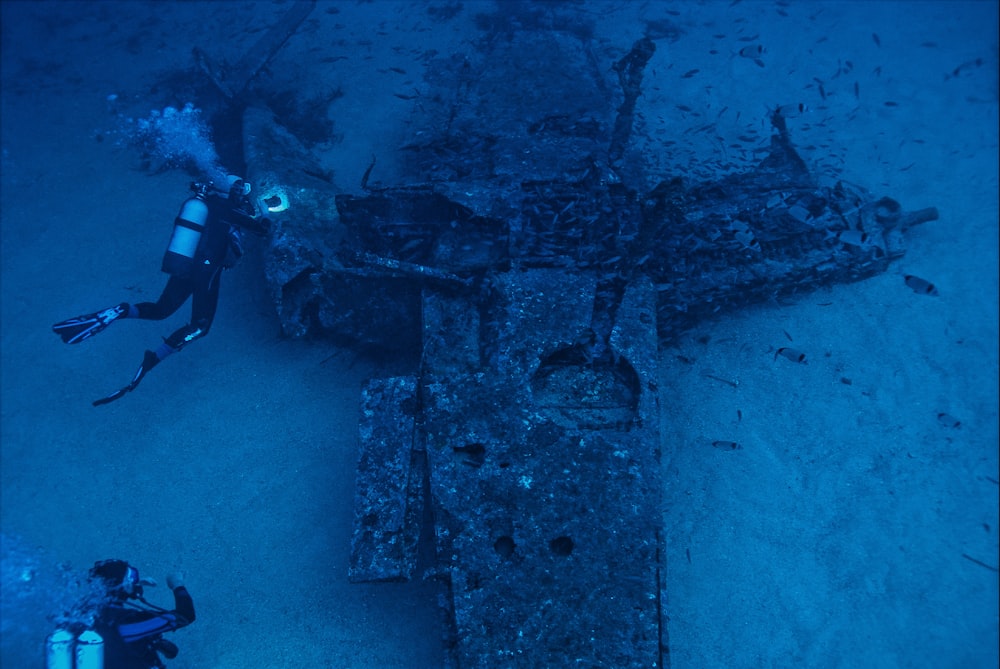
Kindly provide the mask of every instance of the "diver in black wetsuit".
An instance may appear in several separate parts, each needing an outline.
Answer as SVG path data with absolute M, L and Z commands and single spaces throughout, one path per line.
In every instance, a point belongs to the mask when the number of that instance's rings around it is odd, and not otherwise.
M 143 585 L 155 585 L 155 581 L 139 578 L 138 570 L 122 560 L 113 559 L 97 562 L 89 572 L 91 580 L 101 580 L 108 590 L 94 623 L 94 628 L 103 638 L 105 669 L 165 669 L 160 655 L 170 660 L 177 656 L 178 650 L 176 645 L 162 637 L 163 633 L 177 630 L 195 621 L 194 603 L 179 574 L 167 575 L 167 584 L 173 593 L 175 601 L 175 610 L 166 610 L 151 604 L 143 598 Z
M 77 317 L 55 324 L 52 330 L 68 344 L 79 343 L 102 331 L 114 321 L 125 318 L 163 320 L 179 309 L 188 298 L 192 298 L 192 313 L 190 322 L 170 335 L 156 350 L 147 350 L 140 366 L 129 384 L 109 395 L 92 403 L 97 406 L 116 400 L 135 389 L 144 376 L 163 359 L 208 333 L 216 313 L 222 269 L 232 268 L 243 254 L 242 230 L 264 235 L 268 232 L 270 223 L 254 205 L 250 198 L 250 185 L 238 177 L 231 176 L 228 193 L 215 190 L 212 184 L 192 183 L 191 187 L 195 194 L 184 203 L 176 219 L 172 237 L 163 261 L 162 270 L 171 276 L 157 302 L 130 304 L 125 302 L 98 312 Z

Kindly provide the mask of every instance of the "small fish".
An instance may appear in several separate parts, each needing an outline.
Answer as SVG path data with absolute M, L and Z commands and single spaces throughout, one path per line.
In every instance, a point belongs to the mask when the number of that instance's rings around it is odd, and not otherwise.
M 780 347 L 775 353 L 775 359 L 776 361 L 778 354 L 793 362 L 801 364 L 808 364 L 804 353 L 795 349 L 787 347 Z
M 919 294 L 934 296 L 940 295 L 935 285 L 922 278 L 912 275 L 904 275 L 904 279 L 907 286 L 911 288 L 915 292 Z
M 422 239 L 412 239 L 404 244 L 399 250 L 399 255 L 404 255 L 409 253 L 415 250 L 426 242 Z
M 690 78 L 692 77 L 700 71 L 699 69 L 692 69 L 683 74 L 681 78 Z
M 977 68 L 983 65 L 983 60 L 981 57 L 974 60 L 967 61 L 954 68 L 950 75 L 945 75 L 945 80 L 955 77 L 959 77 L 963 72 L 967 72 L 972 69 Z
M 871 236 L 864 232 L 859 230 L 848 229 L 837 232 L 827 230 L 827 239 L 835 239 L 844 244 L 861 248 L 869 246 L 872 242 Z
M 735 388 L 739 388 L 739 381 L 737 380 L 727 379 L 710 373 L 702 372 L 702 376 L 706 378 L 712 379 L 723 383 L 731 387 Z
M 881 42 L 879 37 L 876 33 L 872 33 L 872 38 L 877 47 L 881 48 Z
M 941 425 L 947 428 L 958 429 L 961 425 L 961 421 L 947 413 L 940 412 L 936 415 L 938 420 Z
M 741 57 L 757 59 L 765 53 L 765 50 L 763 46 L 758 44 L 759 45 L 754 45 L 742 47 L 738 52 Z
M 794 118 L 811 111 L 810 107 L 804 103 L 798 103 L 796 104 L 789 104 L 776 106 L 774 112 L 786 118 Z
M 897 102 L 893 101 L 886 101 L 882 104 L 887 107 L 895 107 L 899 106 Z
M 724 450 L 738 450 L 742 448 L 740 444 L 733 441 L 729 441 L 717 440 L 712 442 L 711 446 Z

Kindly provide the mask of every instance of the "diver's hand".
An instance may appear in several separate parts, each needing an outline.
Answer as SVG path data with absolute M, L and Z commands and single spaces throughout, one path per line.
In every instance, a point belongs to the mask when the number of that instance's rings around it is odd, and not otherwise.
M 166 578 L 166 582 L 171 591 L 175 589 L 184 585 L 184 581 L 183 574 L 179 572 L 173 572 L 168 574 Z

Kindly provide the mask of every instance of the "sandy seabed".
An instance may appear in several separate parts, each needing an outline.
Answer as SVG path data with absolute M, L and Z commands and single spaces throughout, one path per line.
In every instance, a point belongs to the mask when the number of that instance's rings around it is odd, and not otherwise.
M 996 4 L 986 2 L 746 3 L 567 3 L 597 19 L 595 41 L 623 55 L 651 20 L 670 20 L 683 31 L 677 40 L 659 42 L 640 105 L 647 142 L 664 141 L 660 177 L 707 175 L 747 124 L 762 122 L 768 106 L 804 103 L 812 110 L 791 122 L 792 137 L 810 166 L 827 179 L 841 177 L 915 209 L 936 205 L 942 217 L 909 233 L 906 256 L 880 277 L 718 317 L 663 351 L 661 371 L 670 656 L 672 667 L 997 667 L 998 658 L 998 45 Z M 80 570 L 109 556 L 126 558 L 154 578 L 182 569 L 199 610 L 196 624 L 172 636 L 182 649 L 172 669 L 269 667 L 420 668 L 442 666 L 441 624 L 431 583 L 351 585 L 347 580 L 360 385 L 389 367 L 325 343 L 282 339 L 263 277 L 261 244 L 224 279 L 220 309 L 211 334 L 154 370 L 135 393 L 97 410 L 89 402 L 125 384 L 146 350 L 184 322 L 186 309 L 164 323 L 122 322 L 83 346 L 65 347 L 49 331 L 55 321 L 119 302 L 155 299 L 165 282 L 158 266 L 170 225 L 191 177 L 177 170 L 153 174 L 138 168 L 136 152 L 117 144 L 109 94 L 140 100 L 166 72 L 192 67 L 192 46 L 234 62 L 287 5 L 280 3 L 3 2 L 2 63 L 2 340 L 2 532 Z M 339 139 L 322 151 L 340 189 L 355 192 L 373 151 L 386 156 L 380 178 L 392 182 L 392 155 L 411 103 L 393 94 L 421 81 L 422 53 L 469 50 L 477 13 L 492 10 L 493 3 L 468 2 L 448 21 L 428 10 L 446 3 L 322 1 L 269 67 L 295 81 L 344 92 L 328 108 Z M 34 666 L 45 630 L 44 611 L 18 610 L 17 584 L 4 580 L 3 612 L 23 614 L 22 625 L 4 621 L 3 666 Z M 903 283 L 903 274 L 924 276 L 938 285 L 940 297 L 917 296 Z M 753 34 L 766 49 L 761 66 L 736 53 Z M 808 353 L 808 366 L 773 357 L 774 348 L 789 345 Z M 683 132 L 715 119 L 719 140 Z M 738 441 L 740 451 L 712 449 L 714 440 Z M 163 588 L 148 593 L 155 603 L 170 604 Z M 962 421 L 957 428 L 938 420 L 943 412 Z

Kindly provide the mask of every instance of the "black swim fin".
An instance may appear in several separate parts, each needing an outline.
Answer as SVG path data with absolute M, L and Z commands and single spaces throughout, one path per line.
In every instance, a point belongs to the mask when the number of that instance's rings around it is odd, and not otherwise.
M 144 355 L 143 361 L 128 385 L 116 391 L 105 397 L 92 402 L 93 407 L 100 406 L 115 401 L 135 389 L 147 373 L 161 361 L 155 352 L 147 350 Z
M 128 312 L 129 307 L 128 303 L 123 303 L 116 306 L 97 312 L 72 318 L 52 326 L 53 331 L 67 344 L 77 344 L 104 330 L 109 325 L 116 320 L 125 316 Z

